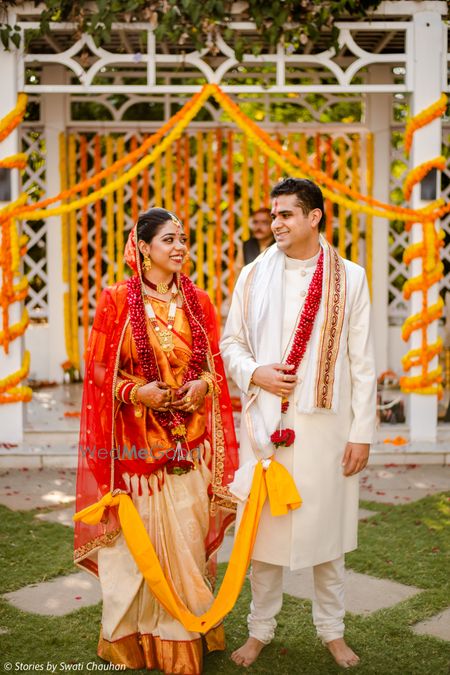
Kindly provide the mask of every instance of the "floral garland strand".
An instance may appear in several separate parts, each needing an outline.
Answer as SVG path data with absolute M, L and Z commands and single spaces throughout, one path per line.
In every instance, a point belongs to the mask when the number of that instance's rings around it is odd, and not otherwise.
M 324 255 L 322 249 L 317 264 L 300 317 L 298 325 L 294 334 L 293 342 L 288 356 L 286 360 L 286 364 L 295 366 L 293 370 L 287 371 L 291 375 L 296 374 L 306 351 L 320 306 L 322 296 L 323 276 L 323 263 Z M 295 432 L 291 429 L 277 429 L 271 436 L 271 441 L 277 448 L 281 446 L 288 447 L 295 441 Z M 281 410 L 281 414 L 286 414 L 289 408 L 289 400 L 282 397 Z
M 133 335 L 146 381 L 151 382 L 159 379 L 159 371 L 154 353 L 150 346 L 147 330 L 146 314 L 142 295 L 141 280 L 137 275 L 127 279 L 127 299 Z M 180 277 L 180 289 L 185 300 L 185 309 L 192 335 L 192 353 L 182 384 L 199 378 L 207 354 L 208 344 L 202 327 L 205 323 L 203 312 L 199 303 L 194 284 L 183 273 Z M 173 438 L 177 440 L 186 435 L 185 422 L 191 414 L 183 411 L 155 411 L 155 414 L 161 425 L 169 429 Z
M 416 131 L 444 114 L 446 110 L 448 98 L 444 92 L 437 101 L 407 121 L 404 139 L 405 152 L 408 156 L 411 148 L 413 136 Z
M 25 168 L 27 164 L 27 155 L 24 153 L 17 153 L 0 160 L 0 168 L 7 169 L 19 169 L 21 170 Z
M 430 171 L 434 168 L 440 171 L 446 170 L 446 159 L 442 155 L 422 163 L 411 170 L 408 173 L 403 184 L 404 199 L 409 200 L 413 189 L 416 184 L 421 182 Z
M 403 296 L 407 301 L 414 292 L 422 292 L 422 310 L 407 319 L 402 327 L 402 337 L 406 342 L 414 331 L 421 331 L 421 344 L 419 348 L 410 349 L 401 360 L 406 373 L 412 368 L 422 368 L 419 375 L 406 375 L 400 378 L 400 386 L 403 392 L 430 395 L 436 395 L 440 398 L 443 392 L 442 381 L 442 366 L 438 364 L 432 371 L 428 370 L 430 362 L 439 355 L 443 347 L 442 342 L 439 338 L 431 344 L 428 343 L 428 326 L 442 316 L 443 304 L 441 297 L 432 307 L 428 306 L 428 290 L 443 278 L 444 267 L 440 259 L 440 250 L 443 245 L 444 233 L 436 230 L 435 213 L 430 208 L 430 218 L 421 222 L 423 234 L 423 240 L 412 244 L 405 250 L 404 261 L 410 263 L 413 259 L 422 258 L 421 274 L 407 280 L 403 287 Z M 415 116 L 408 122 L 405 133 L 405 151 L 409 153 L 415 131 L 423 127 L 446 112 L 447 98 L 443 93 L 439 100 Z M 444 171 L 447 162 L 443 156 L 439 156 L 420 164 L 409 171 L 404 182 L 405 199 L 410 199 L 414 187 L 433 169 Z M 405 229 L 409 231 L 413 225 L 408 223 Z
M 27 211 L 27 220 L 37 220 L 54 216 L 59 216 L 64 213 L 69 213 L 114 193 L 120 187 L 130 182 L 133 177 L 138 175 L 147 166 L 155 161 L 166 149 L 170 150 L 170 146 L 183 131 L 200 110 L 204 102 L 209 96 L 207 91 L 197 102 L 196 106 L 191 108 L 188 115 L 177 124 L 177 125 L 151 153 L 142 159 L 119 178 L 111 181 L 99 190 L 79 199 L 52 209 L 48 209 L 37 208 L 37 203 Z M 6 218 L 11 216 L 18 217 L 24 213 L 23 207 L 12 210 L 10 206 L 0 211 L 0 223 Z M 93 178 L 97 180 L 97 176 L 94 176 L 85 183 L 87 184 Z
M 23 93 L 19 93 L 16 105 L 13 110 L 0 120 L 0 142 L 10 135 L 15 128 L 21 123 L 25 114 L 28 97 Z
M 311 177 L 323 186 L 322 191 L 325 197 L 338 204 L 343 203 L 348 209 L 366 213 L 385 218 L 416 222 L 425 219 L 425 209 L 416 210 L 385 203 L 363 194 L 330 177 L 324 172 L 316 169 L 287 150 L 243 113 L 235 102 L 216 85 L 211 85 L 214 97 L 231 118 L 264 152 L 270 156 L 288 172 L 292 174 L 296 171 L 299 177 Z M 357 202 L 335 194 L 332 190 L 347 195 Z M 443 208 L 450 210 L 450 204 Z M 433 218 L 437 217 L 436 213 L 431 214 Z M 365 203 L 358 205 L 357 200 Z
M 141 156 L 145 155 L 148 149 L 153 145 L 157 145 L 163 136 L 185 119 L 186 115 L 190 115 L 193 109 L 198 107 L 199 100 L 203 101 L 204 95 L 204 89 L 196 94 L 172 117 L 156 132 L 147 138 L 140 147 L 136 149 L 135 153 L 131 152 L 116 161 L 100 172 L 87 179 L 85 183 L 80 182 L 71 186 L 67 189 L 63 190 L 56 196 L 42 200 L 21 208 L 21 213 L 25 213 L 37 209 L 42 209 L 49 205 L 68 198 L 94 185 L 99 181 L 108 178 L 120 169 L 127 164 L 132 164 Z

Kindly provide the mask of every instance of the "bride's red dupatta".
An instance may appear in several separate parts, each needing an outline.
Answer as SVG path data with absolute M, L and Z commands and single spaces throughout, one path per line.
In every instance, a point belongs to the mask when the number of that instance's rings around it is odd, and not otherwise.
M 119 364 L 119 356 L 124 332 L 129 319 L 127 300 L 127 283 L 123 281 L 105 289 L 99 299 L 85 357 L 85 373 L 81 414 L 76 499 L 76 512 L 95 503 L 106 493 L 115 489 L 126 489 L 120 470 L 120 464 L 114 460 L 114 390 Z M 214 308 L 207 294 L 199 289 L 195 289 L 203 315 L 195 318 L 204 328 L 208 337 L 208 364 L 211 371 L 215 371 L 218 389 L 213 396 L 207 397 L 206 416 L 206 437 L 211 442 L 212 454 L 211 464 L 212 478 L 209 492 L 211 501 L 209 530 L 205 543 L 207 558 L 221 545 L 226 528 L 234 521 L 235 508 L 227 487 L 232 480 L 238 465 L 238 451 L 233 420 L 231 403 L 222 360 L 219 353 L 217 319 Z M 75 524 L 74 561 L 93 573 L 98 574 L 96 555 L 99 547 L 107 545 L 121 532 L 116 510 L 110 508 L 106 522 L 91 526 L 79 521 Z M 135 273 L 140 274 L 135 227 L 130 234 L 125 252 L 125 259 Z M 142 473 L 147 473 L 144 459 Z

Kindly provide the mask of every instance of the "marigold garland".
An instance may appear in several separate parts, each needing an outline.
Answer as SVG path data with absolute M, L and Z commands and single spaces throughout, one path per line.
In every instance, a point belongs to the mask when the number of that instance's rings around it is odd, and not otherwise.
M 339 255 L 344 258 L 346 257 L 346 222 L 347 216 L 345 207 L 341 204 L 338 207 L 338 247 Z M 346 179 L 346 174 L 347 166 L 345 140 L 342 136 L 338 140 L 338 179 L 342 184 Z
M 82 294 L 82 323 L 84 339 L 84 344 L 87 346 L 89 330 L 89 269 L 88 232 L 88 216 L 87 205 L 81 209 L 81 272 Z M 80 137 L 80 145 L 79 149 L 80 155 L 80 174 L 82 182 L 85 182 L 87 177 L 87 140 L 85 134 Z M 82 194 L 83 196 L 87 193 L 83 190 Z
M 214 301 L 214 212 L 214 167 L 213 144 L 213 134 L 210 130 L 207 135 L 207 204 L 208 208 L 206 249 L 207 259 L 207 291 L 212 301 Z
M 78 318 L 78 286 L 77 263 L 78 258 L 77 243 L 77 218 L 75 210 L 69 210 L 71 203 L 64 206 L 70 214 L 69 219 L 69 316 L 70 325 L 72 354 L 69 357 L 76 369 L 80 367 L 79 342 L 78 329 L 79 325 Z M 71 134 L 68 140 L 68 159 L 69 185 L 74 185 L 76 181 L 77 166 L 76 145 L 75 135 Z
M 0 380 L 0 394 L 4 394 L 8 392 L 8 390 L 15 388 L 29 373 L 30 361 L 30 353 L 27 349 L 24 353 L 22 365 L 19 370 L 1 379 Z
M 443 92 L 438 100 L 416 115 L 407 121 L 405 132 L 404 143 L 406 154 L 409 154 L 411 148 L 413 136 L 416 131 L 439 117 L 445 113 L 447 105 L 447 96 Z
M 410 349 L 402 360 L 405 372 L 414 366 L 422 369 L 421 375 L 405 376 L 400 379 L 401 389 L 405 392 L 442 396 L 442 369 L 440 365 L 432 371 L 428 370 L 429 363 L 443 350 L 442 341 L 439 339 L 432 344 L 428 344 L 428 326 L 442 315 L 443 302 L 441 298 L 432 306 L 428 307 L 428 290 L 440 281 L 443 275 L 444 267 L 440 259 L 440 249 L 443 245 L 444 232 L 436 232 L 435 220 L 436 216 L 436 203 L 423 211 L 430 214 L 429 219 L 422 221 L 423 240 L 410 245 L 405 252 L 403 261 L 408 262 L 418 258 L 422 259 L 421 273 L 405 282 L 403 292 L 405 299 L 409 299 L 414 291 L 422 292 L 422 310 L 406 320 L 402 330 L 402 336 L 406 341 L 415 330 L 421 330 L 421 348 Z M 413 135 L 417 129 L 421 128 L 444 113 L 446 109 L 447 97 L 443 94 L 439 100 L 414 117 L 408 122 L 405 134 L 405 148 L 408 155 L 411 146 Z M 434 168 L 443 171 L 446 165 L 445 157 L 439 156 L 417 166 L 409 172 L 404 182 L 404 192 L 406 199 L 410 199 L 414 186 L 418 183 Z M 413 223 L 408 223 L 405 229 L 409 232 Z M 447 208 L 443 206 L 438 212 Z
M 439 298 L 437 302 L 430 306 L 425 308 L 421 311 L 407 318 L 402 327 L 402 337 L 406 342 L 414 331 L 426 327 L 430 323 L 440 318 L 442 314 L 444 304 L 442 298 Z
M 203 140 L 203 134 L 200 130 L 196 135 L 197 149 L 196 182 L 196 189 L 198 209 L 196 215 L 197 222 L 196 227 L 196 251 L 197 255 L 196 259 L 197 285 L 204 290 L 205 285 L 204 278 L 204 214 L 202 209 L 202 205 L 204 197 L 204 163 Z
M 248 137 L 244 134 L 242 138 L 242 158 L 243 156 L 241 177 L 242 185 L 242 206 L 241 210 L 242 216 L 242 240 L 244 241 L 248 240 L 250 236 L 249 221 L 249 179 L 248 168 L 249 164 L 248 149 Z
M 2 210 L 5 215 L 1 225 L 1 254 L 0 258 L 1 272 L 1 287 L 0 291 L 2 314 L 2 329 L 0 333 L 0 344 L 8 355 L 10 342 L 23 336 L 29 324 L 29 316 L 25 307 L 19 322 L 9 325 L 10 305 L 24 299 L 28 293 L 28 279 L 24 276 L 15 283 L 14 278 L 20 275 L 20 259 L 26 252 L 27 237 L 23 235 L 19 237 L 18 226 L 12 211 L 26 202 L 27 195 L 23 194 Z M 29 401 L 32 395 L 31 388 L 18 385 L 29 373 L 30 355 L 27 350 L 24 354 L 21 368 L 17 371 L 0 380 L 0 404 L 4 404 Z M 19 94 L 17 103 L 14 109 L 0 121 L 0 141 L 4 140 L 18 125 L 22 120 L 26 110 L 27 96 L 23 94 Z M 0 160 L 0 169 L 22 169 L 26 166 L 27 158 L 26 153 L 17 153 Z
M 94 213 L 95 215 L 95 276 L 96 302 L 98 302 L 102 289 L 102 204 L 98 199 L 95 203 Z M 94 169 L 96 174 L 100 173 L 102 160 L 101 153 L 100 137 L 97 133 L 94 139 Z M 99 189 L 102 183 L 98 180 L 95 184 L 95 189 Z
M 0 120 L 0 142 L 4 140 L 21 122 L 25 114 L 28 97 L 23 93 L 19 93 L 15 108 Z
M 108 259 L 107 274 L 109 286 L 113 284 L 115 279 L 115 259 L 116 257 L 114 217 L 114 197 L 113 193 L 108 193 L 106 201 L 106 214 L 107 236 L 107 244 L 106 244 Z M 108 136 L 106 140 L 106 158 L 108 166 L 113 165 L 114 149 L 113 144 L 114 142 L 112 137 Z M 114 164 L 118 164 L 118 162 L 114 162 Z M 119 254 L 122 255 L 122 250 Z
M 27 164 L 27 155 L 24 153 L 17 153 L 0 160 L 0 168 L 7 169 L 24 169 Z
M 351 145 L 351 166 L 352 186 L 359 186 L 360 176 L 359 165 L 360 167 L 360 150 L 359 137 L 357 135 L 353 137 Z M 352 211 L 351 218 L 351 260 L 354 262 L 358 262 L 359 256 L 359 219 L 357 211 Z
M 108 178 L 128 163 L 134 163 L 140 156 L 145 154 L 152 145 L 156 145 L 167 132 L 174 127 L 185 118 L 186 113 L 190 114 L 191 109 L 202 107 L 206 91 L 202 90 L 196 94 L 172 117 L 156 132 L 146 139 L 142 145 L 137 149 L 135 154 L 131 152 L 116 162 L 109 164 L 107 168 L 87 179 L 85 184 L 81 183 L 75 184 L 71 186 L 54 197 L 48 198 L 26 206 L 19 205 L 15 203 L 14 208 L 20 207 L 20 215 L 21 214 L 38 209 L 42 209 L 49 205 L 68 198 L 94 185 L 100 180 Z M 10 206 L 0 210 L 0 214 L 4 214 L 7 209 L 12 207 Z M 97 198 L 103 198 L 102 194 Z M 201 101 L 200 106 L 197 105 Z M 162 203 L 160 199 L 158 203 Z M 15 216 L 19 214 L 14 213 Z
M 428 173 L 434 168 L 440 171 L 444 170 L 446 166 L 446 159 L 442 155 L 420 164 L 407 173 L 403 186 L 403 191 L 406 200 L 409 200 L 413 189 L 416 184 L 421 182 Z
M 62 214 L 61 219 L 62 255 L 62 276 L 64 289 L 68 289 L 70 281 L 69 263 L 70 255 L 70 227 L 68 214 Z M 63 296 L 64 318 L 64 330 L 67 359 L 71 360 L 73 353 L 73 346 L 71 320 L 70 294 L 68 290 L 64 290 Z M 60 186 L 63 191 L 67 188 L 67 181 L 68 177 L 67 166 L 67 147 L 65 134 L 61 133 L 59 137 L 59 153 L 60 161 L 59 165 L 60 175 Z
M 437 341 L 429 345 L 425 348 L 421 347 L 410 351 L 402 357 L 402 364 L 405 371 L 409 371 L 413 367 L 424 366 L 442 351 L 443 345 L 442 337 L 438 337 Z
M 124 243 L 125 211 L 124 202 L 124 189 L 122 184 L 117 191 L 117 204 L 115 237 L 116 255 L 116 280 L 121 281 L 124 277 L 124 257 L 123 259 Z M 132 214 L 133 222 L 137 222 L 139 210 L 137 200 L 137 179 L 134 177 L 132 184 Z M 116 158 L 120 161 L 124 154 L 125 148 L 124 137 L 119 137 L 117 141 L 116 152 Z M 136 149 L 137 139 L 133 136 L 131 145 L 133 152 Z M 121 171 L 118 174 L 120 177 Z
M 24 308 L 20 321 L 16 323 L 9 326 L 9 340 L 12 341 L 24 334 L 28 326 L 30 321 L 28 311 Z M 0 331 L 0 345 L 3 345 L 5 335 L 4 331 Z
M 235 282 L 235 243 L 234 239 L 235 235 L 234 193 L 233 156 L 233 139 L 234 135 L 232 130 L 228 131 L 227 144 L 227 185 L 228 207 L 228 237 L 229 241 L 228 256 L 229 260 L 228 281 L 228 288 L 229 296 L 231 297 Z
M 216 157 L 215 168 L 216 172 L 215 199 L 215 248 L 216 270 L 215 268 L 216 282 L 215 305 L 217 309 L 219 316 L 221 316 L 222 295 L 222 221 L 221 200 L 222 178 L 222 132 L 220 128 L 216 130 Z

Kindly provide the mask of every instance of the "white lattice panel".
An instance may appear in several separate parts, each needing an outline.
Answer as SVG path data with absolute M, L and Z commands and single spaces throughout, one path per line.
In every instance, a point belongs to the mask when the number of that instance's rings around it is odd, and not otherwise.
M 27 235 L 29 239 L 26 253 L 24 257 L 24 272 L 28 277 L 30 285 L 26 305 L 32 320 L 39 321 L 45 321 L 48 317 L 48 288 L 46 242 L 46 225 L 44 221 L 22 221 L 22 232 Z M 21 190 L 27 192 L 29 196 L 29 201 L 37 201 L 45 194 L 45 140 L 42 128 L 37 127 L 33 128 L 21 126 L 21 143 L 22 151 L 27 153 L 28 160 L 27 166 L 21 174 Z

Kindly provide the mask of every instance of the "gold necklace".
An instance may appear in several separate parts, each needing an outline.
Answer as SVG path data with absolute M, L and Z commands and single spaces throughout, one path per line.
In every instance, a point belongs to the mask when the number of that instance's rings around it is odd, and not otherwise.
M 146 293 L 145 304 L 145 308 L 153 329 L 163 351 L 166 352 L 170 352 L 174 349 L 173 334 L 172 332 L 176 313 L 177 306 L 176 297 L 178 290 L 175 283 L 172 288 L 172 299 L 169 306 L 168 321 L 167 328 L 161 328 L 158 323 L 149 295 Z

